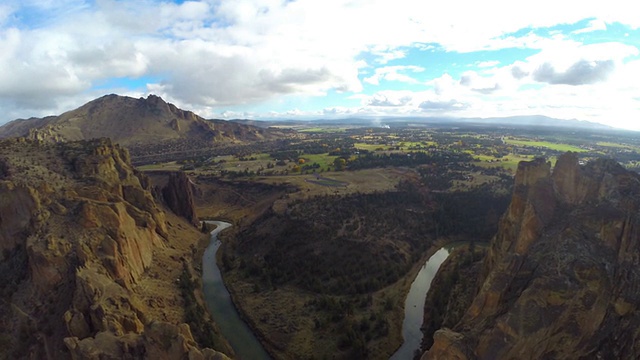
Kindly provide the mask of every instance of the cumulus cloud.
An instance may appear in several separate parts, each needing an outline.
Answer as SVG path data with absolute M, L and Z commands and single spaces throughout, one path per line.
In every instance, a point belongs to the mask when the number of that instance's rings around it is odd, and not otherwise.
M 550 63 L 544 63 L 533 72 L 533 78 L 537 81 L 552 84 L 583 85 L 605 81 L 615 69 L 615 65 L 612 60 L 594 61 L 581 60 L 574 64 L 565 71 L 558 72 Z
M 322 96 L 335 92 L 360 93 L 365 85 L 379 85 L 385 82 L 417 87 L 423 84 L 428 69 L 430 94 L 379 94 L 364 97 L 362 108 L 348 110 L 376 112 L 390 111 L 415 112 L 446 108 L 485 111 L 513 109 L 535 96 L 521 99 L 514 93 L 509 104 L 472 102 L 476 97 L 488 101 L 486 95 L 536 81 L 541 85 L 563 83 L 575 85 L 616 81 L 631 89 L 638 88 L 616 72 L 626 71 L 625 61 L 638 52 L 637 47 L 621 44 L 586 46 L 562 36 L 544 37 L 533 32 L 523 35 L 514 35 L 518 30 L 539 28 L 593 19 L 580 33 L 606 28 L 606 24 L 617 22 L 635 28 L 640 27 L 640 18 L 621 2 L 581 2 L 579 7 L 572 3 L 545 0 L 524 12 L 516 2 L 497 0 L 465 4 L 466 12 L 460 13 L 460 2 L 442 2 L 437 11 L 425 12 L 423 4 L 414 0 L 382 0 L 280 1 L 276 0 L 208 1 L 28 0 L 4 0 L 0 6 L 0 67 L 11 71 L 0 71 L 0 102 L 5 114 L 39 115 L 58 111 L 63 106 L 79 105 L 97 94 L 96 86 L 114 78 L 153 78 L 147 89 L 183 107 L 213 113 L 247 104 L 260 104 L 294 94 L 300 97 Z M 452 55 L 479 50 L 486 51 L 507 48 L 538 49 L 538 54 L 514 64 L 486 61 L 474 63 L 481 75 L 433 74 L 430 52 L 446 52 Z M 423 50 L 421 62 L 409 66 L 408 57 L 415 48 Z M 504 15 L 494 16 L 494 8 L 500 8 Z
M 440 77 L 433 80 L 430 83 L 433 87 L 436 94 L 439 95 L 445 95 L 453 90 L 460 81 L 457 81 L 450 75 L 446 73 Z
M 499 84 L 494 77 L 484 77 L 480 75 L 474 71 L 467 71 L 460 76 L 459 84 L 475 92 L 483 94 L 490 94 L 502 88 Z
M 375 56 L 375 62 L 379 64 L 386 64 L 390 61 L 404 58 L 406 55 L 406 51 L 401 49 L 392 49 L 386 48 L 382 49 L 378 47 L 374 47 L 370 52 Z
M 433 100 L 429 100 L 422 102 L 419 106 L 419 108 L 425 111 L 436 111 L 440 112 L 445 111 L 458 111 L 463 110 L 469 108 L 470 105 L 454 99 L 443 101 Z
M 477 88 L 473 88 L 471 89 L 472 91 L 487 95 L 490 94 L 491 94 L 501 89 L 501 86 L 497 83 L 490 87 Z
M 322 110 L 322 114 L 325 115 L 334 116 L 338 116 L 343 115 L 341 116 L 348 115 L 354 113 L 353 109 L 345 107 L 329 107 L 331 108 L 326 108 Z
M 516 79 L 522 79 L 528 76 L 529 74 L 529 72 L 524 70 L 519 66 L 516 65 L 511 67 L 511 72 L 512 76 Z
M 410 93 L 406 92 L 381 92 L 374 94 L 371 98 L 367 99 L 365 105 L 371 106 L 390 107 L 396 107 L 405 106 L 409 104 L 413 99 Z

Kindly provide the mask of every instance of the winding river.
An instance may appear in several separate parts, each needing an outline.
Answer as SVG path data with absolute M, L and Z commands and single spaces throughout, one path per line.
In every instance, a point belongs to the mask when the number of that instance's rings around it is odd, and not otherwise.
M 450 244 L 440 249 L 427 260 L 419 272 L 412 284 L 408 295 L 405 302 L 405 314 L 403 322 L 403 334 L 404 342 L 400 348 L 393 354 L 390 360 L 413 360 L 414 352 L 419 349 L 423 334 L 420 329 L 423 321 L 425 300 L 431 284 L 438 270 L 442 264 L 448 257 L 450 253 L 458 244 Z
M 228 340 L 234 351 L 238 359 L 249 360 L 271 359 L 251 330 L 241 318 L 231 300 L 230 294 L 223 283 L 221 273 L 217 265 L 216 258 L 216 254 L 221 244 L 220 240 L 217 238 L 218 233 L 231 226 L 230 223 L 219 221 L 205 221 L 209 224 L 216 225 L 216 227 L 211 233 L 211 240 L 210 244 L 206 249 L 203 256 L 203 272 L 202 276 L 203 284 L 203 290 L 208 309 L 213 318 L 218 325 L 224 337 Z
M 208 309 L 221 330 L 222 334 L 229 342 L 239 359 L 250 360 L 270 359 L 270 357 L 247 325 L 240 317 L 222 280 L 221 274 L 216 261 L 216 254 L 221 244 L 217 234 L 232 225 L 230 223 L 219 221 L 205 221 L 209 224 L 217 226 L 211 233 L 211 242 L 204 252 L 203 261 L 203 290 Z M 392 355 L 391 360 L 408 360 L 413 359 L 414 351 L 419 349 L 422 337 L 421 327 L 423 319 L 425 299 L 431 284 L 440 266 L 459 243 L 448 245 L 440 249 L 427 260 L 417 275 L 411 286 L 405 302 L 405 314 L 402 327 L 404 342 L 400 348 Z

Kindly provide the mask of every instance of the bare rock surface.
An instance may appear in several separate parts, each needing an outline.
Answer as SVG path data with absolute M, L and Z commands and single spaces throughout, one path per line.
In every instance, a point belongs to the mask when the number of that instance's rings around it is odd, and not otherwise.
M 126 150 L 106 139 L 55 144 L 18 138 L 0 141 L 0 307 L 0 359 L 26 358 L 83 359 L 149 358 L 158 359 L 225 359 L 221 352 L 200 349 L 185 321 L 185 304 L 176 280 L 182 272 L 183 264 L 203 235 L 190 224 L 158 205 L 152 196 L 148 179 L 132 167 Z M 192 204 L 181 204 L 178 197 L 173 204 L 178 208 L 189 208 Z
M 640 176 L 624 169 L 613 160 L 599 159 L 580 167 L 576 154 L 568 153 L 559 158 L 552 173 L 548 163 L 541 159 L 519 164 L 511 203 L 491 244 L 480 279 L 482 285 L 462 320 L 452 329 L 444 329 L 435 333 L 433 347 L 423 355 L 422 359 L 571 359 L 634 359 L 640 357 L 640 253 Z

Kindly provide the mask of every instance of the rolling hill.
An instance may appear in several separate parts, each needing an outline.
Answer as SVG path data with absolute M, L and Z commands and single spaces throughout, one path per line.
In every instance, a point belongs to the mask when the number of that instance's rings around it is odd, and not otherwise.
M 207 120 L 190 111 L 183 110 L 155 95 L 139 99 L 111 94 L 96 99 L 80 107 L 57 116 L 14 120 L 0 127 L 0 138 L 17 137 L 25 137 L 29 139 L 54 142 L 84 140 L 107 137 L 113 141 L 131 149 L 137 149 L 151 146 L 155 148 L 159 145 L 170 144 L 167 148 L 204 148 L 224 144 L 239 144 L 277 138 L 284 135 L 282 131 L 269 129 L 222 120 Z

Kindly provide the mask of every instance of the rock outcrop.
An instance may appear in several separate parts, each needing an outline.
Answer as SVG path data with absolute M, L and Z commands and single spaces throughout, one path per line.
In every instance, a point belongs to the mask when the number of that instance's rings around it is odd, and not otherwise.
M 187 324 L 180 325 L 181 304 L 174 273 L 164 281 L 156 272 L 145 284 L 141 282 L 159 255 L 179 273 L 183 263 L 179 257 L 191 253 L 190 245 L 180 238 L 183 253 L 178 253 L 170 238 L 165 211 L 154 201 L 148 179 L 132 167 L 126 150 L 106 139 L 68 143 L 53 144 L 21 139 L 0 141 L 0 296 L 0 352 L 12 358 L 133 358 L 225 358 L 219 352 L 198 349 Z M 146 292 L 148 283 L 161 289 L 163 280 L 175 294 L 164 292 L 157 295 L 167 299 L 167 303 L 156 300 Z M 162 313 L 175 319 L 173 324 L 155 319 L 152 314 L 160 312 L 152 307 L 157 303 L 174 309 Z M 192 243 L 197 242 L 201 235 L 196 235 Z
M 164 201 L 171 210 L 176 214 L 183 217 L 193 224 L 196 225 L 200 223 L 196 215 L 194 198 L 193 193 L 193 184 L 187 175 L 183 172 L 173 172 L 169 174 L 167 185 L 162 188 L 162 196 Z
M 552 174 L 550 164 L 541 159 L 519 164 L 511 203 L 502 220 L 485 259 L 480 288 L 472 304 L 458 324 L 452 329 L 438 330 L 434 336 L 434 344 L 422 359 L 514 359 L 575 358 L 630 359 L 640 357 L 640 236 L 640 176 L 624 169 L 613 160 L 599 159 L 580 167 L 576 154 L 568 153 L 559 158 Z
M 65 343 L 70 351 L 72 359 L 76 360 L 85 359 L 113 358 L 120 359 L 134 359 L 138 358 L 155 359 L 223 360 L 230 359 L 225 354 L 208 349 L 199 349 L 187 325 L 183 324 L 178 326 L 160 322 L 151 322 L 147 327 L 143 336 L 116 336 L 110 332 L 100 332 L 93 338 L 87 338 L 81 341 L 76 337 L 66 338 Z

